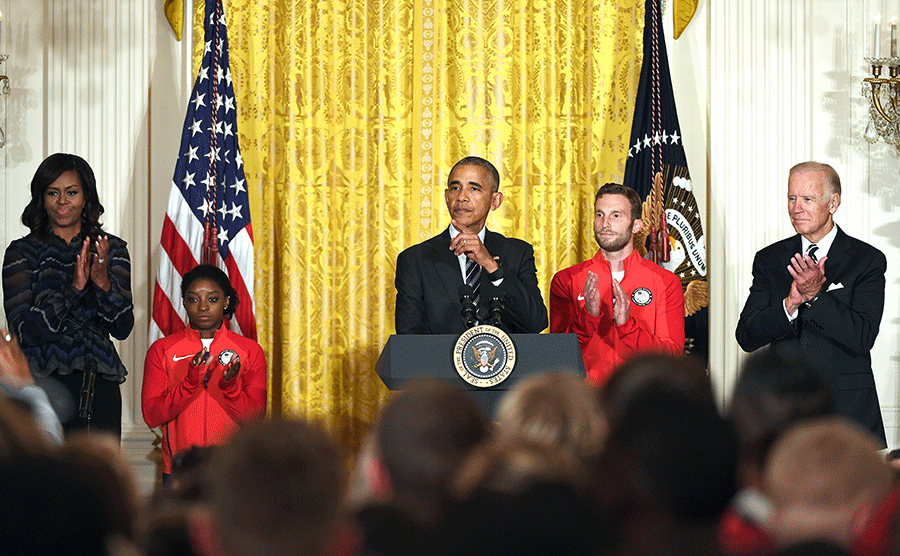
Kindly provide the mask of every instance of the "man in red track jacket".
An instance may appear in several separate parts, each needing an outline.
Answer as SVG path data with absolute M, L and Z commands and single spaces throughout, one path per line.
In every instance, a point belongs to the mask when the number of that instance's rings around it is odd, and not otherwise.
M 680 355 L 684 349 L 684 298 L 681 282 L 673 273 L 642 257 L 635 251 L 632 238 L 642 227 L 640 198 L 633 189 L 617 184 L 606 184 L 598 190 L 595 199 L 594 233 L 600 247 L 593 258 L 558 272 L 553 278 L 550 295 L 550 333 L 577 333 L 589 380 L 596 384 L 603 384 L 615 368 L 631 354 L 643 351 L 662 351 Z

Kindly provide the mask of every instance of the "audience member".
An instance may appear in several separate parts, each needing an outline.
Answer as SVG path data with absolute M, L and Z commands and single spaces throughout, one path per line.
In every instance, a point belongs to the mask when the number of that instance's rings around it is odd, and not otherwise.
M 65 444 L 60 448 L 59 455 L 64 461 L 70 462 L 77 466 L 90 481 L 100 497 L 104 508 L 108 513 L 106 521 L 113 532 L 133 542 L 136 537 L 135 523 L 140 502 L 136 488 L 132 469 L 124 459 L 117 438 L 108 433 L 89 433 L 79 431 L 69 436 Z
M 732 426 L 720 417 L 714 403 L 668 384 L 650 384 L 635 397 L 612 427 L 599 464 L 600 495 L 621 538 L 621 555 L 651 555 L 658 554 L 699 556 L 718 553 L 716 531 L 718 520 L 734 493 L 738 445 Z
M 615 370 L 608 380 L 598 391 L 601 408 L 611 427 L 621 421 L 623 415 L 637 396 L 648 388 L 657 386 L 673 388 L 702 400 L 712 403 L 713 397 L 712 387 L 709 376 L 696 359 L 663 353 L 651 353 L 638 354 L 629 358 Z
M 17 339 L 7 330 L 3 328 L 0 332 L 0 397 L 5 396 L 9 402 L 19 402 L 45 434 L 48 440 L 56 444 L 61 444 L 63 440 L 63 429 L 58 417 L 50 402 L 46 392 L 35 384 L 27 360 L 19 347 Z
M 530 376 L 516 383 L 502 397 L 496 410 L 497 432 L 499 437 L 533 442 L 551 448 L 579 461 L 584 462 L 596 457 L 606 436 L 607 424 L 599 408 L 594 389 L 581 378 L 572 373 L 560 372 Z
M 11 556 L 57 556 L 62 554 L 100 556 L 134 556 L 136 548 L 122 533 L 116 512 L 127 511 L 114 504 L 114 499 L 97 486 L 96 467 L 82 465 L 82 461 L 52 454 L 36 457 L 22 456 L 0 461 L 0 553 Z
M 211 489 L 209 514 L 196 520 L 191 527 L 196 550 L 207 556 L 285 556 L 289 555 L 322 556 L 334 545 L 342 516 L 343 477 L 342 460 L 337 448 L 321 428 L 301 421 L 274 420 L 253 423 L 241 429 L 222 447 L 213 454 L 209 472 Z
M 613 541 L 608 521 L 602 514 L 598 501 L 584 489 L 583 469 L 564 451 L 519 439 L 484 443 L 475 449 L 462 465 L 453 483 L 454 504 L 436 534 L 428 540 L 426 554 L 442 555 L 493 556 L 538 556 L 552 554 L 595 556 L 612 553 Z
M 800 421 L 834 414 L 835 408 L 830 387 L 821 375 L 811 366 L 802 353 L 787 346 L 775 346 L 750 355 L 744 362 L 733 392 L 728 414 L 737 431 L 740 444 L 738 467 L 738 480 L 740 489 L 724 515 L 720 528 L 720 542 L 724 553 L 736 556 L 769 553 L 773 548 L 772 540 L 762 527 L 770 512 L 770 505 L 763 492 L 763 468 L 771 446 L 785 429 Z
M 67 392 L 66 400 L 58 408 L 79 409 L 61 418 L 67 432 L 83 428 L 106 431 L 120 438 L 122 398 L 119 385 L 125 380 L 126 370 L 110 337 L 123 340 L 130 335 L 134 322 L 131 289 L 131 265 L 125 241 L 104 231 L 99 221 L 104 209 L 99 200 L 93 171 L 85 160 L 73 154 L 56 153 L 46 158 L 39 166 L 31 182 L 31 199 L 22 214 L 22 223 L 30 228 L 29 234 L 11 243 L 6 250 L 3 266 L 4 305 L 7 321 L 27 357 L 32 374 L 42 383 L 49 376 L 62 384 Z
M 879 453 L 879 442 L 869 433 L 843 417 L 833 416 L 801 422 L 786 432 L 775 442 L 765 468 L 765 490 L 772 504 L 772 511 L 765 526 L 780 547 L 817 539 L 827 540 L 847 549 L 856 556 L 898 554 L 897 524 L 900 493 L 895 487 L 894 472 Z
M 426 380 L 412 383 L 393 398 L 383 410 L 376 425 L 376 448 L 377 472 L 374 478 L 383 488 L 382 498 L 388 500 L 407 510 L 414 519 L 427 526 L 439 521 L 447 505 L 450 480 L 457 469 L 473 448 L 490 437 L 490 425 L 477 404 L 464 393 L 441 381 Z

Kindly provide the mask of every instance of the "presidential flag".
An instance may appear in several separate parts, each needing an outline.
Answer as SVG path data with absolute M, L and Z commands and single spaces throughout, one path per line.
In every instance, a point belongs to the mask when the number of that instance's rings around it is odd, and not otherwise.
M 647 257 L 676 274 L 681 280 L 685 294 L 685 314 L 686 350 L 708 361 L 708 290 L 706 249 L 701 216 L 694 196 L 675 104 L 660 11 L 660 0 L 646 0 L 645 11 L 643 61 L 633 120 L 630 144 L 623 181 L 625 185 L 635 189 L 644 201 L 642 217 L 644 228 L 636 237 L 639 249 Z
M 198 263 L 216 264 L 225 270 L 238 294 L 239 304 L 229 327 L 249 338 L 256 339 L 253 292 L 254 266 L 253 241 L 245 174 L 238 142 L 234 88 L 229 66 L 226 24 L 221 0 L 207 0 L 205 10 L 205 44 L 202 62 L 189 101 L 161 239 L 160 264 L 154 291 L 150 341 L 183 329 L 186 319 L 180 296 L 181 277 Z

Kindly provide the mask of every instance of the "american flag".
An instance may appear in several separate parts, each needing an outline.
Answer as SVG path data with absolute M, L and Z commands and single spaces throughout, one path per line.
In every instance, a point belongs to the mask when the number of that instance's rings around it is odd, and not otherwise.
M 150 341 L 184 329 L 186 314 L 182 306 L 180 291 L 181 277 L 198 263 L 216 264 L 225 270 L 237 292 L 240 301 L 230 327 L 248 338 L 256 339 L 253 293 L 254 263 L 253 240 L 245 175 L 238 142 L 234 89 L 229 64 L 226 24 L 221 0 L 206 0 L 205 45 L 202 63 L 189 101 L 162 234 L 159 269 L 154 291 Z

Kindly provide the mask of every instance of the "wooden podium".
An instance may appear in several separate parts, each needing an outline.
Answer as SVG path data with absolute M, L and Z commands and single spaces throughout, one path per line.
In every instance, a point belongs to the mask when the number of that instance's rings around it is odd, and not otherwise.
M 488 417 L 493 417 L 494 406 L 501 396 L 518 381 L 529 376 L 551 372 L 572 372 L 583 378 L 586 374 L 577 336 L 573 334 L 510 334 L 510 338 L 516 350 L 516 364 L 509 376 L 503 383 L 487 388 L 479 388 L 471 385 L 461 378 L 454 367 L 453 351 L 459 335 L 391 335 L 376 364 L 376 370 L 383 383 L 391 390 L 401 390 L 406 382 L 419 378 L 435 378 L 445 380 L 459 389 L 467 392 L 485 411 Z

